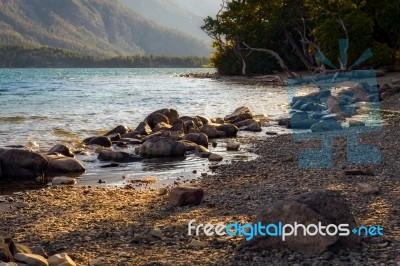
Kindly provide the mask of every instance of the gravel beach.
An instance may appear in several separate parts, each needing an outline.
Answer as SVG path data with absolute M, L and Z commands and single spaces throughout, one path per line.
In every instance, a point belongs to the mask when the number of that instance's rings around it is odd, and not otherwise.
M 329 169 L 305 169 L 299 167 L 298 158 L 300 152 L 309 149 L 318 149 L 321 141 L 296 142 L 291 134 L 252 140 L 259 158 L 248 162 L 234 162 L 229 165 L 221 165 L 214 175 L 206 175 L 191 183 L 204 189 L 204 200 L 200 205 L 192 207 L 172 207 L 169 203 L 167 194 L 161 193 L 158 189 L 138 190 L 130 186 L 122 188 L 54 187 L 1 197 L 4 202 L 0 211 L 0 234 L 11 236 L 17 242 L 32 246 L 42 246 L 49 255 L 65 252 L 79 265 L 304 265 L 400 265 L 400 184 L 398 180 L 400 165 L 400 132 L 399 118 L 395 111 L 400 109 L 400 98 L 396 95 L 381 104 L 386 125 L 378 132 L 365 134 L 360 139 L 362 143 L 373 145 L 380 149 L 382 157 L 381 164 L 364 166 L 348 164 L 346 158 L 346 138 L 335 138 L 333 153 L 334 166 Z M 237 221 L 243 223 L 252 222 L 255 216 L 264 206 L 287 197 L 317 189 L 327 189 L 339 191 L 347 199 L 358 225 L 381 225 L 384 229 L 384 237 L 363 237 L 360 248 L 350 251 L 340 250 L 332 254 L 304 255 L 289 251 L 266 250 L 259 252 L 246 249 L 237 250 L 241 242 L 240 237 L 226 237 L 188 236 L 188 224 L 189 220 L 196 219 L 196 223 L 226 224 Z M 360 174 L 350 175 L 349 170 L 359 169 Z

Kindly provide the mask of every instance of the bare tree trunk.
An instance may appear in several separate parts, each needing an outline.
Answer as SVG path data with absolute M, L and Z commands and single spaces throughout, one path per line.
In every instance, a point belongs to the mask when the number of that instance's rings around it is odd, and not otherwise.
M 308 68 L 306 69 L 311 69 L 313 66 L 306 56 L 305 55 L 301 50 L 295 41 L 293 37 L 290 32 L 287 31 L 287 29 L 285 29 L 285 35 L 289 43 L 292 47 L 294 49 L 295 53 L 306 67 Z
M 283 60 L 280 56 L 279 54 L 274 51 L 268 49 L 260 48 L 252 48 L 245 43 L 243 41 L 243 43 L 249 50 L 254 51 L 264 52 L 275 58 L 275 59 L 280 66 L 283 71 L 290 77 L 294 78 L 298 77 L 298 75 L 290 71 Z

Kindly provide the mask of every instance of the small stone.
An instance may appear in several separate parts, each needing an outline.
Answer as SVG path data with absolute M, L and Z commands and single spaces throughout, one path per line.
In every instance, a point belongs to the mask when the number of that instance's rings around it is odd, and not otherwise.
M 348 122 L 350 127 L 361 127 L 365 126 L 365 123 L 361 121 L 353 120 L 349 120 Z
M 369 184 L 360 184 L 359 187 L 360 194 L 361 193 L 365 195 L 370 195 L 379 194 L 380 190 L 379 188 Z
M 208 246 L 208 243 L 204 241 L 200 241 L 198 240 L 192 239 L 190 243 L 191 246 L 194 247 L 199 248 L 203 248 Z
M 161 230 L 157 229 L 154 229 L 150 231 L 150 235 L 151 235 L 160 239 L 164 237 L 164 236 Z
M 89 266 L 104 266 L 105 264 L 105 263 L 104 259 L 100 257 L 101 258 L 94 259 L 89 261 Z
M 158 192 L 159 196 L 161 196 L 166 195 L 168 192 L 169 191 L 165 188 L 160 188 L 159 190 L 159 194 Z
M 334 253 L 330 251 L 326 251 L 328 252 L 323 253 L 322 257 L 324 260 L 328 260 L 328 261 L 333 259 L 334 257 Z
M 268 131 L 267 130 L 266 135 L 272 135 L 270 136 L 274 135 L 278 135 L 278 133 L 273 131 Z
M 208 161 L 222 161 L 223 159 L 223 157 L 217 154 L 213 153 L 212 153 L 208 159 L 210 160 Z
M 227 150 L 230 151 L 235 151 L 239 150 L 240 146 L 240 143 L 235 141 L 229 141 L 227 144 Z
M 73 185 L 77 183 L 77 180 L 75 178 L 63 177 L 54 177 L 52 181 L 52 184 L 55 185 Z
M 176 187 L 171 190 L 169 200 L 172 206 L 177 206 L 198 205 L 202 202 L 204 194 L 204 192 L 202 188 L 194 187 L 185 187 L 181 186 L 183 187 Z
M 197 170 L 193 170 L 192 172 L 193 174 L 197 174 Z
M 49 266 L 76 266 L 76 263 L 65 253 L 60 253 L 62 254 L 58 254 L 51 256 L 48 260 Z
M 202 178 L 203 177 L 207 177 L 209 175 L 206 173 L 201 173 Z
M 212 147 L 216 148 L 218 144 L 216 141 L 212 141 Z
M 14 255 L 14 259 L 18 262 L 21 262 L 27 264 L 31 266 L 49 266 L 48 262 L 47 261 L 44 257 L 38 255 L 32 254 L 28 254 L 18 253 Z

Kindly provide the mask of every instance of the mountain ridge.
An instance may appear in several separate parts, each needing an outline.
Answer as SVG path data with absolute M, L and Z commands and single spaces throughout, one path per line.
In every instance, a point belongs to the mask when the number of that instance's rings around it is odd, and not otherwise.
M 103 0 L 5 0 L 0 2 L 0 42 L 9 44 L 44 45 L 104 57 L 127 55 L 133 54 L 138 55 L 150 54 L 172 56 L 207 56 L 210 51 L 206 44 L 182 33 L 158 25 L 151 21 L 145 19 L 118 1 L 111 2 Z

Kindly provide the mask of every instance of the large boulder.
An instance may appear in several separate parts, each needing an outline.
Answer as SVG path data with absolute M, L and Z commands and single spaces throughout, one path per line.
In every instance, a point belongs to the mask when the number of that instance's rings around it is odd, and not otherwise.
M 43 156 L 34 152 L 26 150 L 18 149 L 0 149 L 0 157 L 1 173 L 2 177 L 11 178 L 21 178 L 26 179 L 35 178 L 43 175 L 46 169 L 48 163 L 47 159 Z
M 151 129 L 155 129 L 153 128 L 158 124 L 163 122 L 167 124 L 170 124 L 168 117 L 160 113 L 153 113 L 148 116 L 147 117 L 144 121 L 146 123 L 150 126 Z
M 202 133 L 191 133 L 186 135 L 182 138 L 185 140 L 190 141 L 202 146 L 207 147 L 208 147 L 208 137 L 206 134 Z
M 208 136 L 208 138 L 216 138 L 220 137 L 218 131 L 215 126 L 207 124 L 207 125 L 202 126 L 200 129 L 200 131 Z
M 183 143 L 168 138 L 162 137 L 155 137 L 149 140 L 148 140 L 141 145 L 138 150 L 140 156 L 150 158 L 172 157 L 175 156 L 184 156 L 186 153 L 186 147 Z
M 185 133 L 197 133 L 199 132 L 199 128 L 198 127 L 195 123 L 195 122 L 191 120 L 189 120 L 182 122 L 184 123 Z
M 160 122 L 162 123 L 158 123 L 154 128 L 154 130 L 155 132 L 160 131 L 171 130 L 172 128 L 172 126 L 164 122 Z
M 62 144 L 57 144 L 49 150 L 47 154 L 61 154 L 68 157 L 75 157 L 71 150 L 66 146 Z
M 205 125 L 211 123 L 211 119 L 210 118 L 205 116 L 204 116 L 199 115 L 195 116 L 195 118 L 200 119 L 203 125 Z
M 240 107 L 236 109 L 232 114 L 225 116 L 224 120 L 229 123 L 234 123 L 242 121 L 247 119 L 251 119 L 253 118 L 253 114 L 252 113 L 248 107 Z
M 104 136 L 110 136 L 118 134 L 122 135 L 127 133 L 131 130 L 129 128 L 123 125 L 120 125 L 118 126 L 105 134 Z
M 178 131 L 183 133 L 187 133 L 186 127 L 184 122 L 182 120 L 178 120 L 173 123 L 172 128 L 171 130 L 174 131 Z
M 203 125 L 202 119 L 198 116 L 192 117 L 187 116 L 183 116 L 183 117 L 178 118 L 184 122 L 191 121 L 198 127 L 204 126 Z
M 296 129 L 308 129 L 314 124 L 318 122 L 317 120 L 310 118 L 307 112 L 294 112 L 293 114 L 292 112 L 290 123 L 291 128 Z
M 216 126 L 216 128 L 218 131 L 222 131 L 225 132 L 227 138 L 228 137 L 236 137 L 239 130 L 238 127 L 232 124 L 224 124 Z
M 296 236 L 286 236 L 284 242 L 281 236 L 262 236 L 258 235 L 249 241 L 243 243 L 243 246 L 250 246 L 255 249 L 264 250 L 279 249 L 277 250 L 288 249 L 305 254 L 318 253 L 322 253 L 332 248 L 340 248 L 347 249 L 356 247 L 359 239 L 349 231 L 356 227 L 356 222 L 344 197 L 338 191 L 321 190 L 317 190 L 285 199 L 272 204 L 263 209 L 256 217 L 254 224 L 260 223 L 265 226 L 271 224 L 278 225 L 279 223 L 293 225 L 296 223 L 304 225 L 307 227 L 311 224 L 326 226 L 330 226 L 328 235 L 326 230 L 320 234 L 304 236 L 304 230 L 300 226 Z M 343 236 L 333 233 L 339 224 L 348 224 L 349 235 Z M 310 232 L 315 232 L 314 226 L 311 226 Z M 274 233 L 274 229 L 270 229 L 270 232 Z
M 48 160 L 48 166 L 47 170 L 50 172 L 57 173 L 81 173 L 85 172 L 85 167 L 77 160 L 73 158 L 68 157 L 61 155 L 47 155 L 46 157 Z
M 119 163 L 135 162 L 140 161 L 144 158 L 142 158 L 140 157 L 126 152 L 116 151 L 107 150 L 103 150 L 99 152 L 98 159 L 101 161 L 111 161 Z
M 151 128 L 147 123 L 143 122 L 141 122 L 133 132 L 137 133 L 139 135 L 150 135 L 152 133 L 152 129 Z M 125 137 L 123 134 L 122 137 Z

